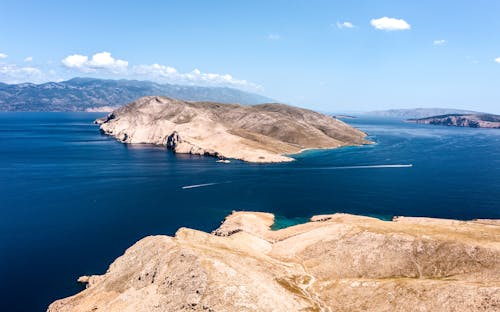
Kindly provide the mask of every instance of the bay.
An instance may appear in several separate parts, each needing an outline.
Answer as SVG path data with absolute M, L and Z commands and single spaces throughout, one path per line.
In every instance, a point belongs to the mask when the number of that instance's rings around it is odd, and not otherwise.
M 312 150 L 295 156 L 297 160 L 291 163 L 262 165 L 233 161 L 229 164 L 218 163 L 211 157 L 176 155 L 162 147 L 147 145 L 126 145 L 100 133 L 92 121 L 103 114 L 96 113 L 0 113 L 0 279 L 0 311 L 44 311 L 49 303 L 83 290 L 76 280 L 80 275 L 102 274 L 111 262 L 135 242 L 145 236 L 161 234 L 172 235 L 181 226 L 207 231 L 215 229 L 227 214 L 234 210 L 266 211 L 277 214 L 277 228 L 304 222 L 313 215 L 340 212 L 367 215 L 389 220 L 394 216 L 422 216 L 468 220 L 478 218 L 500 218 L 500 130 L 457 128 L 411 124 L 389 119 L 357 118 L 346 121 L 367 132 L 376 144 L 330 150 Z

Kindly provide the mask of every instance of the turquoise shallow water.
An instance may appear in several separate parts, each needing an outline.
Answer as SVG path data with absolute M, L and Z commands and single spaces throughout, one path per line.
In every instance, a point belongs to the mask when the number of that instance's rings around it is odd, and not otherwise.
M 462 219 L 485 218 L 500 218 L 500 130 L 453 128 L 410 124 L 384 119 L 353 119 L 348 122 L 368 132 L 376 144 L 359 147 L 347 147 L 335 150 L 308 151 L 296 156 L 297 161 L 285 164 L 263 165 L 248 164 L 236 161 L 229 164 L 216 163 L 212 158 L 172 154 L 161 147 L 124 145 L 100 133 L 92 120 L 102 114 L 78 113 L 0 113 L 0 292 L 0 311 L 43 311 L 48 303 L 58 298 L 70 295 L 82 288 L 75 281 L 79 275 L 102 273 L 113 260 L 138 239 L 151 234 L 173 234 L 181 225 L 211 232 L 231 210 L 252 210 L 273 212 L 278 216 L 275 228 L 303 222 L 313 215 L 338 212 L 346 212 L 390 219 L 395 215 L 424 216 Z M 370 167 L 407 164 L 413 167 Z M 182 187 L 201 184 L 206 186 L 187 188 Z

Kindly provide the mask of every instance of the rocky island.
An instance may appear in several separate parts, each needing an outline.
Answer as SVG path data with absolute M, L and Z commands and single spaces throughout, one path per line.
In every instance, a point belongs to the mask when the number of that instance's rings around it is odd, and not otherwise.
M 448 108 L 411 108 L 407 109 L 394 109 L 366 112 L 365 115 L 378 117 L 389 118 L 396 118 L 405 120 L 410 119 L 417 119 L 424 118 L 441 115 L 454 114 L 479 114 L 479 112 L 472 111 L 468 110 Z
M 160 235 L 147 237 L 139 241 L 112 263 L 104 275 L 82 276 L 79 281 L 87 283 L 87 288 L 79 294 L 51 303 L 48 312 L 119 311 L 142 312 L 169 311 L 497 311 L 500 306 L 500 222 L 496 220 L 463 221 L 425 218 L 400 217 L 390 221 L 345 214 L 324 215 L 312 217 L 310 222 L 275 231 L 270 230 L 275 218 L 271 213 L 234 212 L 211 234 L 185 228 L 179 229 L 174 237 Z
M 348 145 L 358 145 L 371 143 L 365 139 L 366 134 L 335 118 L 309 110 L 281 104 L 264 104 L 248 106 L 236 104 L 226 104 L 210 102 L 192 102 L 172 99 L 167 97 L 150 96 L 141 98 L 114 111 L 106 117 L 96 120 L 103 132 L 113 136 L 125 143 L 146 143 L 166 146 L 177 153 L 184 153 L 215 156 L 224 159 L 229 158 L 258 163 L 283 162 L 294 160 L 288 155 L 297 153 L 305 149 L 335 148 Z
M 480 128 L 500 128 L 500 115 L 484 114 L 448 114 L 418 119 L 409 119 L 408 122 L 412 122 L 422 124 L 440 125 L 451 126 L 465 127 Z

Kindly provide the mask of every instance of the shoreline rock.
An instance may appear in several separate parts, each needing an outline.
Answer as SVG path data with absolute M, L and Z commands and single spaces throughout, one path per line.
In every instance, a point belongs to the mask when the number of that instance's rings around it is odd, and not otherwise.
M 365 133 L 329 116 L 308 110 L 281 104 L 264 104 L 248 106 L 207 102 L 190 102 L 155 96 L 141 98 L 101 118 L 95 120 L 103 133 L 113 136 L 122 143 L 163 145 L 177 153 L 184 153 L 198 155 L 206 155 L 224 159 L 235 159 L 257 163 L 289 162 L 294 160 L 290 155 L 309 149 L 337 148 L 343 146 L 369 144 Z
M 89 283 L 87 289 L 71 297 L 55 301 L 48 307 L 48 312 L 116 311 L 358 311 L 495 311 L 500 305 L 500 227 L 497 220 L 483 220 L 465 221 L 425 218 L 399 217 L 391 221 L 383 221 L 375 218 L 345 214 L 324 215 L 312 217 L 310 222 L 275 231 L 270 230 L 275 218 L 273 214 L 254 212 L 234 212 L 211 234 L 185 228 L 179 229 L 174 237 L 160 235 L 147 237 L 139 241 L 112 263 L 105 274 L 81 278 Z

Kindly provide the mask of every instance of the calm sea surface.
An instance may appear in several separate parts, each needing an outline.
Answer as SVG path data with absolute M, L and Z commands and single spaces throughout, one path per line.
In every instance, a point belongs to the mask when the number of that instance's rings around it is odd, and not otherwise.
M 100 133 L 92 121 L 103 114 L 79 113 L 0 113 L 0 311 L 44 311 L 51 301 L 73 294 L 83 288 L 75 280 L 81 275 L 104 273 L 109 264 L 128 247 L 146 235 L 159 234 L 172 235 L 182 226 L 208 231 L 215 229 L 223 218 L 233 210 L 252 210 L 273 212 L 279 217 L 277 227 L 304 221 L 312 215 L 339 212 L 369 215 L 389 220 L 393 215 L 422 216 L 463 219 L 484 218 L 500 218 L 500 130 L 457 128 L 409 124 L 387 119 L 351 119 L 349 123 L 369 133 L 374 145 L 302 153 L 294 163 L 271 165 L 255 165 L 238 162 L 227 164 L 216 163 L 213 158 L 175 155 L 161 147 L 124 145 Z M 384 167 L 384 165 L 409 165 L 413 167 Z M 181 188 L 200 184 L 212 184 L 203 187 Z M 369 166 L 382 165 L 379 169 Z

